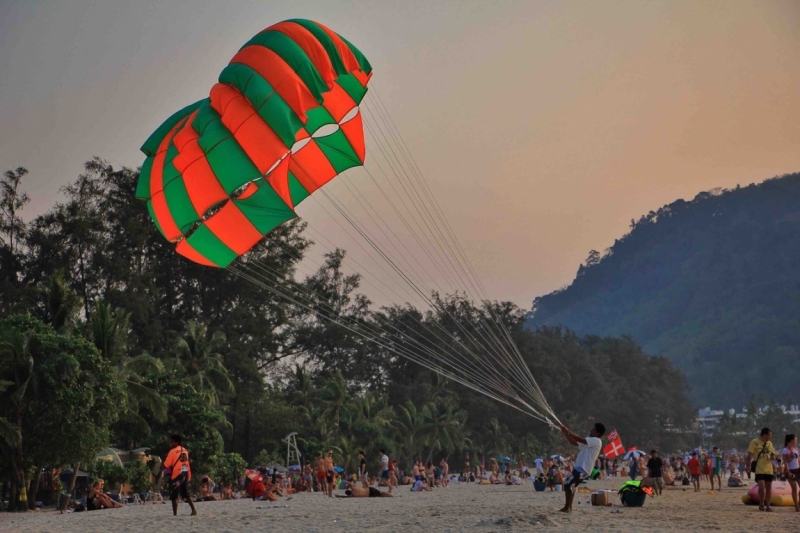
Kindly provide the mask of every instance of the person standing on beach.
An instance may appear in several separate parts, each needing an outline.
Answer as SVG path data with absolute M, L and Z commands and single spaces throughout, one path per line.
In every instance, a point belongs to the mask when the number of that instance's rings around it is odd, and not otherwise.
M 449 485 L 449 465 L 443 457 L 440 462 L 441 473 L 442 479 L 442 486 L 445 487 Z
M 663 477 L 662 479 L 663 471 L 663 461 L 658 455 L 656 450 L 651 450 L 650 454 L 651 456 L 647 463 L 648 476 L 653 479 L 655 492 L 658 496 L 662 495 L 663 485 Z
M 566 513 L 571 513 L 576 489 L 582 480 L 588 478 L 591 473 L 594 464 L 602 449 L 602 442 L 600 438 L 605 432 L 605 426 L 600 423 L 595 423 L 586 438 L 573 433 L 563 424 L 560 427 L 562 433 L 568 442 L 573 445 L 578 446 L 579 450 L 572 473 L 568 478 L 564 486 L 565 496 L 565 505 L 560 511 Z
M 745 461 L 746 469 L 749 478 L 751 470 L 755 470 L 755 480 L 758 484 L 759 511 L 773 512 L 770 503 L 772 488 L 772 483 L 774 476 L 773 464 L 772 462 L 775 452 L 774 448 L 771 442 L 772 433 L 769 428 L 765 427 L 761 431 L 759 437 L 751 441 Z
M 798 480 L 800 480 L 800 451 L 797 446 L 797 437 L 793 434 L 788 434 L 785 438 L 785 445 L 781 452 L 782 457 L 787 470 L 786 475 L 791 488 L 792 497 L 796 512 L 800 512 L 800 506 L 798 503 Z
M 710 457 L 711 465 L 710 471 L 711 489 L 713 491 L 715 486 L 714 481 L 716 477 L 719 492 L 722 490 L 721 474 L 722 470 L 722 456 L 717 447 L 713 447 Z
M 363 488 L 368 488 L 367 471 L 367 467 L 365 458 L 365 454 L 363 451 L 359 451 L 358 454 L 359 463 L 358 470 L 358 479 L 361 481 Z
M 695 492 L 700 492 L 700 481 L 701 467 L 700 462 L 697 456 L 697 452 L 693 450 L 691 457 L 687 463 L 687 466 Z
M 315 465 L 317 480 L 320 490 L 324 493 L 328 493 L 327 482 L 327 477 L 326 464 L 325 460 L 323 456 L 323 452 L 319 452 L 317 460 L 315 461 Z
M 162 464 L 162 469 L 171 469 L 170 490 L 170 496 L 172 503 L 173 515 L 177 516 L 179 498 L 185 499 L 189 504 L 192 510 L 191 515 L 194 516 L 197 514 L 194 504 L 188 492 L 188 484 L 191 479 L 191 472 L 188 451 L 182 445 L 182 439 L 180 435 L 175 434 L 170 437 L 170 449 L 165 460 Z
M 535 458 L 534 462 L 536 469 L 536 477 L 537 477 L 541 476 L 544 472 L 543 467 L 543 460 L 540 458 Z
M 381 456 L 381 463 L 382 467 L 381 472 L 381 479 L 385 481 L 388 486 L 390 476 L 389 475 L 389 458 L 386 454 L 384 449 L 380 449 L 379 452 Z

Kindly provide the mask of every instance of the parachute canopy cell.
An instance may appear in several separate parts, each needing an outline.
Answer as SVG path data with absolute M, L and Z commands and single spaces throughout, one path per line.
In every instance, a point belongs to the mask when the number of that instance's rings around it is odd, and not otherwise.
M 169 117 L 147 140 L 141 149 L 145 156 L 135 196 L 146 201 L 152 219 L 165 238 L 176 245 L 177 252 L 199 264 L 223 268 L 250 249 L 275 227 L 295 217 L 295 206 L 342 171 L 364 163 L 365 149 L 360 105 L 373 70 L 364 55 L 348 41 L 321 24 L 306 20 L 289 20 L 274 25 L 257 34 L 240 49 L 220 74 L 208 97 L 192 104 Z

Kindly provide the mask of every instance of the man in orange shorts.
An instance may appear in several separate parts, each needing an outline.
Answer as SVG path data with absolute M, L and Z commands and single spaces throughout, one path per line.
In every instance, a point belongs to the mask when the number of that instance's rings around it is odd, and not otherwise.
M 317 480 L 320 489 L 323 493 L 327 493 L 327 477 L 326 462 L 323 456 L 323 452 L 319 452 L 317 460 L 315 462 L 315 468 Z

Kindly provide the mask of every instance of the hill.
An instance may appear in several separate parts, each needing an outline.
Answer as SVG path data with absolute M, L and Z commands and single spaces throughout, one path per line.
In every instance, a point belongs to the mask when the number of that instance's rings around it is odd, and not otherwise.
M 581 334 L 629 335 L 649 353 L 668 357 L 687 374 L 695 402 L 724 406 L 743 406 L 750 393 L 780 400 L 800 397 L 800 385 L 796 366 L 800 361 L 800 173 L 771 179 L 759 184 L 700 193 L 691 201 L 678 200 L 631 222 L 630 231 L 602 254 L 592 250 L 569 287 L 535 299 L 527 320 L 527 326 L 563 325 Z

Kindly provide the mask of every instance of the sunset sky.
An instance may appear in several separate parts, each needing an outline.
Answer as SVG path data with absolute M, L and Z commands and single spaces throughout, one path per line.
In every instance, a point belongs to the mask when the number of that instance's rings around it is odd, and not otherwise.
M 138 147 L 171 113 L 207 95 L 218 74 L 240 46 L 261 29 L 289 17 L 318 20 L 346 37 L 368 57 L 375 71 L 373 82 L 492 298 L 508 299 L 528 309 L 533 298 L 568 284 L 590 249 L 604 250 L 626 231 L 630 220 L 668 203 L 716 187 L 733 187 L 800 170 L 800 3 L 796 1 L 523 1 L 241 1 L 167 0 L 46 2 L 2 0 L 0 8 L 0 171 L 24 165 L 30 172 L 25 186 L 32 198 L 27 218 L 43 212 L 60 198 L 59 188 L 78 177 L 84 162 L 96 154 L 116 166 L 138 167 L 144 158 Z M 300 213 L 318 230 L 359 258 L 359 252 L 308 204 Z M 353 184 L 363 175 L 355 170 L 349 177 Z

